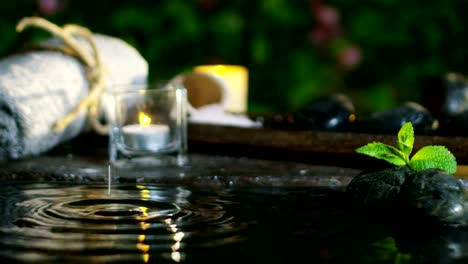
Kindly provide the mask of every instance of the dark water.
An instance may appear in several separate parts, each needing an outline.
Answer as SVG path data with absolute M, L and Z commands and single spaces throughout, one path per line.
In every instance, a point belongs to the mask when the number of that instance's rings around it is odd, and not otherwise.
M 381 222 L 347 213 L 343 191 L 317 188 L 278 188 L 206 189 L 158 185 L 115 185 L 109 195 L 106 185 L 77 185 L 53 183 L 0 183 L 0 258 L 11 263 L 226 263 L 237 263 L 244 261 L 259 263 L 406 263 L 410 261 L 416 263 L 463 260 L 468 251 L 464 241 L 466 230 L 450 230 L 420 239 L 399 238 L 397 232 Z

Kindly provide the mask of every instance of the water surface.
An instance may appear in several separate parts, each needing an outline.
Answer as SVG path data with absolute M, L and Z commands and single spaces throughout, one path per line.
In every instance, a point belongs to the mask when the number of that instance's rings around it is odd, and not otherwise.
M 349 263 L 350 257 L 361 263 L 394 263 L 395 258 L 405 259 L 405 252 L 400 252 L 386 225 L 355 216 L 346 211 L 342 190 L 316 187 L 299 187 L 209 188 L 148 184 L 127 184 L 114 186 L 108 195 L 107 185 L 59 183 L 5 183 L 0 184 L 0 258 L 11 262 L 36 263 L 236 263 L 243 261 L 266 263 L 286 263 L 291 262 L 306 263 Z M 463 254 L 459 255 L 448 257 L 461 258 Z

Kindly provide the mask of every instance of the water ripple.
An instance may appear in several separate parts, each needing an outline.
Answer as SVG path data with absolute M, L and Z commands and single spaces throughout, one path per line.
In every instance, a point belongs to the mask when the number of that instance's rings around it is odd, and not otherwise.
M 198 246 L 203 246 L 203 241 L 219 245 L 241 241 L 239 233 L 246 225 L 242 223 L 235 223 L 233 216 L 228 214 L 224 208 L 227 201 L 223 201 L 222 195 L 208 192 L 194 193 L 181 187 L 130 185 L 116 186 L 109 195 L 105 185 L 88 185 L 74 186 L 55 184 L 16 184 L 12 185 L 0 184 L 0 208 L 3 217 L 0 221 L 0 257 L 18 262 L 70 263 L 87 261 L 93 263 L 130 261 L 144 263 L 153 260 L 173 262 L 183 261 L 186 255 L 184 249 L 188 243 L 195 240 Z

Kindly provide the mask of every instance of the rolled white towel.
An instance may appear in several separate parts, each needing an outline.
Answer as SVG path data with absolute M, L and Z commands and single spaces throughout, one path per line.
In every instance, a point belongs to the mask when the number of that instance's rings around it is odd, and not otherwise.
M 26 53 L 18 54 L 0 60 L 0 161 L 12 160 L 40 154 L 51 149 L 60 143 L 64 142 L 80 134 L 87 125 L 86 112 L 81 113 L 65 130 L 57 132 L 52 129 L 53 125 L 73 109 L 88 93 L 89 85 L 84 66 L 76 59 L 58 52 L 50 51 L 34 51 Z M 139 83 L 146 83 L 148 75 L 148 64 L 137 50 L 120 39 L 95 33 L 94 37 L 101 59 L 107 70 L 107 89 L 116 84 Z M 61 43 L 55 37 L 45 43 Z

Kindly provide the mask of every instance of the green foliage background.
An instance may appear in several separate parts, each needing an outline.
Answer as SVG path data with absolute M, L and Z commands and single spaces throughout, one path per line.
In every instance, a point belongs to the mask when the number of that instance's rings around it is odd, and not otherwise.
M 219 0 L 161 0 L 157 1 L 89 0 L 55 0 L 64 4 L 63 8 L 51 14 L 44 14 L 40 7 L 40 0 L 2 1 L 0 12 L 0 55 L 5 56 L 16 50 L 22 43 L 45 37 L 42 33 L 31 31 L 18 35 L 14 30 L 16 22 L 24 16 L 41 15 L 57 24 L 76 23 L 85 26 L 94 31 L 122 38 L 137 48 L 150 65 L 150 80 L 167 79 L 196 65 L 215 63 L 240 64 L 249 67 L 249 112 L 285 112 L 294 110 L 319 95 L 332 92 L 345 92 L 354 100 L 358 110 L 364 112 L 385 109 L 407 100 L 419 101 L 424 90 L 423 81 L 426 77 L 440 76 L 449 71 L 466 73 L 466 44 L 467 0 L 431 1 L 377 0 L 350 1 L 344 0 L 314 1 L 300 0 L 266 0 L 262 1 L 242 0 L 223 1 Z M 319 48 L 311 43 L 310 32 L 317 24 L 317 18 L 311 10 L 311 2 L 317 2 L 336 8 L 343 31 L 340 37 Z M 359 47 L 362 53 L 362 61 L 356 68 L 345 70 L 337 64 L 337 55 L 340 49 L 349 44 Z

